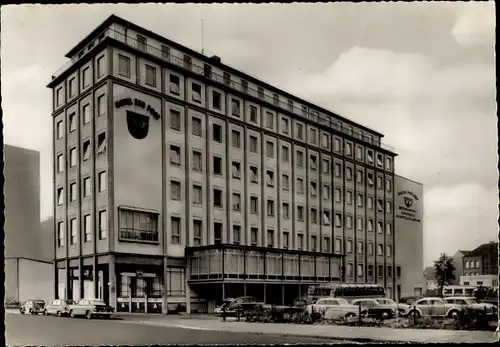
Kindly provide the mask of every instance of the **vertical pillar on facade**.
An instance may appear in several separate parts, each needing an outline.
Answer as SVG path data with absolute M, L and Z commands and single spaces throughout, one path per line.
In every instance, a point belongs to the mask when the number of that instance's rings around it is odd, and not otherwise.
M 115 266 L 114 257 L 111 257 L 110 261 L 108 265 L 108 284 L 107 282 L 109 296 L 108 301 L 109 305 L 116 308 L 117 306 L 117 279 Z
M 283 284 L 281 284 L 281 290 L 282 294 L 281 292 L 282 299 L 281 304 L 282 306 L 285 305 L 285 285 Z
M 167 262 L 167 258 L 165 255 L 163 262 L 163 283 L 162 288 L 163 286 L 162 297 L 162 314 L 168 314 L 168 284 L 169 276 L 168 278 L 169 273 L 168 272 Z
M 190 314 L 191 312 L 191 300 L 190 302 L 191 296 L 191 292 L 190 287 L 188 282 L 189 276 L 190 278 L 189 266 L 186 266 L 185 273 L 185 282 L 186 310 L 186 314 Z
M 224 303 L 225 297 L 225 284 L 226 283 L 222 282 L 222 303 Z
M 57 299 L 61 299 L 63 298 L 59 298 L 59 273 L 58 269 L 57 262 L 54 262 L 54 277 L 53 275 L 54 281 L 54 298 Z M 19 301 L 19 298 L 18 299 Z
M 84 271 L 83 264 L 83 260 L 81 257 L 79 260 L 78 270 L 79 272 L 79 287 L 80 299 L 84 298 L 84 276 L 83 278 Z
M 65 284 L 65 291 L 66 295 L 65 299 L 75 299 L 72 297 L 72 293 L 70 291 L 70 281 L 72 281 L 71 274 L 72 276 L 72 272 L 70 268 L 70 264 L 69 260 L 67 260 L 65 266 L 66 277 Z
M 267 291 L 266 284 L 265 282 L 263 285 L 263 295 L 264 293 L 263 298 L 264 303 L 266 303 L 267 299 L 266 301 L 267 292 L 266 294 Z
M 247 296 L 247 288 L 246 283 L 243 284 L 244 288 L 243 286 L 244 292 L 244 296 Z
M 98 260 L 97 256 L 94 256 L 93 259 L 93 282 L 94 298 L 99 298 L 99 286 L 98 267 Z

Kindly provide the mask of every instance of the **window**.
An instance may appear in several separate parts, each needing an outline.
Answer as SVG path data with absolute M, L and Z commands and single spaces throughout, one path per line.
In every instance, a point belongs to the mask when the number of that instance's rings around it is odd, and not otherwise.
M 383 256 L 383 246 L 382 244 L 378 244 L 378 254 L 379 256 Z
M 330 187 L 327 185 L 323 185 L 323 199 L 326 200 L 330 200 Z
M 335 251 L 336 253 L 340 253 L 341 251 L 341 239 L 338 239 L 338 237 L 335 241 Z
M 105 132 L 98 134 L 98 145 L 97 152 L 98 154 L 102 154 L 105 153 L 106 149 L 106 136 Z
M 145 51 L 147 50 L 146 46 L 146 42 L 147 42 L 146 38 L 140 35 L 137 35 L 137 43 L 138 47 L 136 47 L 140 50 Z
M 372 210 L 373 208 L 373 197 L 368 196 L 367 199 L 367 205 L 368 209 Z
M 240 244 L 241 240 L 241 227 L 238 225 L 233 225 L 233 244 L 238 245 Z
M 380 234 L 384 233 L 383 232 L 383 226 L 381 221 L 378 221 L 377 224 L 377 232 Z
M 352 229 L 352 216 L 346 216 L 346 226 L 348 229 Z
M 388 267 L 387 265 L 387 277 L 392 277 L 393 273 L 393 267 L 389 265 Z
M 258 97 L 260 98 L 264 98 L 264 89 L 262 87 L 258 87 L 257 89 L 258 91 Z
M 352 176 L 352 168 L 350 167 L 346 167 L 346 180 L 347 180 L 351 181 L 353 177 Z
M 392 170 L 392 158 L 390 157 L 386 157 L 386 170 L 390 170 L 388 171 Z
M 392 192 L 392 181 L 390 179 L 386 179 L 386 188 L 387 192 Z
M 254 123 L 257 123 L 257 108 L 255 106 L 251 105 L 250 106 L 250 121 Z
M 383 277 L 384 267 L 383 265 L 378 265 L 378 269 L 377 274 L 378 272 L 378 277 L 381 278 Z
M 296 160 L 297 158 L 297 167 L 302 168 L 303 166 L 303 152 L 301 151 L 297 151 Z
M 102 116 L 102 115 L 106 114 L 106 108 L 105 97 L 104 95 L 100 95 L 99 97 L 98 95 L 97 102 L 98 116 Z
M 258 233 L 258 229 L 253 227 L 251 228 L 250 239 L 250 243 L 252 246 L 256 246 L 257 244 Z
M 213 157 L 213 171 L 214 175 L 222 175 L 222 159 L 219 157 Z
M 373 151 L 371 150 L 367 150 L 367 158 L 369 163 L 372 164 L 373 164 Z
M 341 200 L 342 194 L 341 189 L 337 188 L 335 188 L 334 193 L 335 197 L 335 201 L 339 203 L 341 202 Z
M 363 157 L 363 151 L 361 146 L 356 146 L 355 153 L 356 159 L 361 160 Z
M 358 277 L 363 277 L 363 266 L 362 264 L 358 264 L 358 268 L 357 271 Z
M 379 153 L 377 153 L 377 161 L 376 163 L 378 167 L 382 167 L 383 165 L 383 155 Z
M 268 187 L 274 187 L 274 172 L 270 170 L 267 170 L 266 173 L 266 182 Z
M 231 77 L 229 73 L 225 72 L 223 74 L 223 80 L 224 84 L 229 85 L 230 85 Z
M 288 100 L 287 102 L 288 108 L 290 111 L 293 111 L 294 105 L 293 106 L 293 102 L 292 100 Z
M 363 207 L 363 201 L 364 199 L 362 194 L 360 193 L 358 193 L 357 196 L 357 206 L 359 207 Z
M 317 159 L 316 155 L 310 155 L 310 169 L 314 171 L 318 170 L 317 169 Z
M 383 212 L 383 203 L 382 199 L 377 199 L 377 207 L 378 211 Z
M 368 255 L 373 256 L 374 248 L 374 246 L 372 242 L 371 241 L 368 245 Z
M 297 193 L 299 194 L 303 194 L 304 192 L 304 186 L 303 179 L 301 178 L 297 178 Z
M 196 117 L 192 117 L 192 133 L 193 135 L 201 137 L 202 135 L 202 122 L 200 118 Z
M 258 183 L 258 171 L 257 167 L 251 166 L 250 167 L 250 174 L 251 182 L 254 183 Z
M 362 255 L 364 252 L 363 245 L 364 245 L 363 241 L 358 241 L 357 250 L 358 250 L 358 254 Z
M 352 192 L 350 191 L 346 191 L 346 203 L 349 205 L 353 204 L 352 203 Z
M 76 166 L 77 162 L 76 148 L 71 148 L 70 151 L 70 167 L 72 167 Z
M 281 123 L 281 127 L 282 131 L 284 134 L 288 134 L 289 130 L 289 128 L 288 119 L 283 117 L 282 116 Z
M 310 248 L 312 252 L 316 252 L 317 246 L 317 236 L 315 235 L 311 235 L 311 246 Z
M 170 161 L 171 165 L 178 166 L 182 165 L 181 164 L 181 152 L 180 147 L 174 145 L 170 145 Z
M 368 232 L 373 232 L 373 220 L 369 219 L 368 221 L 368 225 L 367 229 L 368 227 Z
M 283 247 L 284 249 L 288 249 L 289 247 L 289 232 L 283 232 Z
M 323 211 L 323 225 L 330 225 L 330 214 L 329 210 L 325 209 Z
M 193 220 L 193 241 L 195 246 L 199 246 L 202 245 L 202 221 L 200 220 L 195 220 L 197 219 Z
M 361 170 L 357 170 L 356 179 L 357 183 L 358 183 L 362 184 L 363 182 L 363 171 Z
M 289 162 L 289 148 L 286 146 L 282 146 L 282 149 L 281 158 L 283 162 Z
M 326 148 L 330 147 L 329 146 L 329 135 L 325 133 L 323 133 L 322 136 L 322 146 Z
M 356 226 L 357 224 L 357 230 L 359 231 L 363 231 L 363 218 L 361 217 L 357 217 L 357 221 Z
M 69 116 L 69 131 L 72 132 L 76 130 L 76 117 L 75 113 L 71 113 Z
M 98 177 L 98 192 L 101 192 L 106 191 L 107 187 L 107 182 L 106 171 L 101 171 L 103 172 L 99 172 Z
M 240 101 L 237 99 L 232 98 L 231 102 L 232 110 L 232 115 L 238 117 L 240 117 L 241 112 L 240 107 Z
M 267 247 L 274 247 L 274 230 L 270 229 L 268 230 L 267 231 Z
M 334 138 L 334 150 L 335 152 L 339 152 L 340 154 L 341 150 L 341 140 L 338 138 Z
M 328 173 L 329 175 L 329 169 L 330 163 L 328 159 L 323 159 L 322 162 L 322 170 L 323 174 L 327 175 Z
M 391 245 L 387 245 L 386 248 L 386 253 L 387 257 L 391 257 L 392 255 L 392 247 Z
M 253 136 L 250 136 L 250 152 L 253 153 L 258 153 L 258 142 L 257 137 Z
M 336 213 L 335 216 L 335 226 L 338 227 L 342 227 L 342 217 L 340 213 Z
M 311 221 L 312 224 L 317 224 L 317 210 L 316 208 L 312 208 L 310 213 Z
M 289 203 L 283 203 L 283 217 L 284 219 L 288 219 L 290 218 L 289 209 Z
M 171 243 L 174 244 L 180 244 L 181 242 L 181 221 L 179 217 L 171 217 Z
M 196 204 L 202 204 L 202 187 L 198 185 L 193 185 L 193 203 Z
M 234 162 L 233 160 L 232 165 L 232 178 L 236 179 L 240 179 L 241 178 L 241 174 L 240 163 L 238 162 Z
M 177 181 L 171 181 L 170 188 L 171 196 L 171 200 L 178 201 L 182 200 L 181 199 L 181 183 Z
M 242 91 L 245 93 L 249 92 L 248 91 L 248 82 L 245 80 L 241 80 Z
M 214 242 L 215 244 L 219 244 L 222 243 L 222 223 L 215 222 L 214 225 Z
M 303 206 L 297 206 L 297 217 L 298 221 L 304 221 L 304 210 Z
M 374 182 L 373 177 L 373 173 L 369 172 L 367 174 L 368 185 L 369 187 L 373 187 Z
M 297 245 L 298 250 L 302 250 L 303 248 L 304 243 L 303 240 L 303 234 L 298 234 L 297 237 L 298 247 Z
M 64 165 L 65 167 L 64 158 L 63 154 L 59 154 L 58 156 L 57 154 L 57 171 L 60 173 L 64 171 Z
M 218 189 L 214 189 L 213 191 L 214 197 L 214 207 L 218 207 L 221 208 L 223 207 L 223 203 L 222 190 Z
M 217 124 L 213 124 L 213 141 L 221 143 L 223 142 L 222 139 L 222 126 Z
M 98 78 L 102 77 L 105 73 L 105 67 L 106 69 L 104 56 L 102 56 L 97 59 L 97 76 Z
M 277 94 L 273 94 L 273 104 L 277 106 L 279 106 L 279 96 Z
M 118 74 L 124 77 L 129 78 L 131 73 L 130 70 L 131 63 L 130 65 L 130 58 L 119 54 L 118 57 Z
M 83 88 L 85 88 L 90 85 L 90 71 L 89 67 L 87 67 L 83 69 L 82 76 L 82 82 Z
M 217 91 L 213 90 L 212 93 L 212 104 L 213 108 L 220 110 L 221 110 L 221 93 L 220 93 Z
M 391 214 L 392 212 L 392 203 L 390 201 L 386 201 L 386 213 Z
M 83 143 L 83 152 L 82 159 L 83 161 L 87 161 L 90 157 L 90 140 L 88 140 Z
M 146 85 L 153 86 L 151 87 L 156 87 L 156 68 L 147 64 L 145 65 L 146 69 L 146 79 L 145 81 Z
M 273 215 L 274 217 L 274 201 L 272 200 L 267 200 L 267 215 L 272 217 Z
M 271 129 L 274 127 L 274 114 L 268 111 L 266 113 L 266 126 Z
M 335 163 L 334 168 L 336 178 L 337 177 L 341 177 L 341 172 L 342 168 L 340 163 Z
M 72 218 L 70 221 L 70 243 L 71 245 L 75 245 L 77 241 L 78 230 L 77 229 L 77 222 L 76 218 Z
M 310 130 L 310 142 L 314 145 L 318 144 L 317 143 L 317 130 L 312 128 Z
M 307 116 L 308 115 L 308 111 L 307 106 L 302 106 L 302 112 L 304 116 Z
M 233 193 L 232 195 L 233 211 L 241 211 L 241 195 L 238 193 Z
M 91 223 L 90 214 L 88 214 L 84 216 L 84 242 L 90 242 L 91 238 L 91 231 L 92 233 L 91 227 Z
M 180 77 L 176 75 L 170 74 L 169 81 L 170 89 L 170 93 L 171 93 L 175 95 L 180 95 Z
M 327 253 L 331 252 L 330 251 L 330 238 L 328 237 L 324 237 L 323 240 L 323 251 Z
M 210 65 L 206 64 L 204 64 L 204 76 L 208 78 L 212 78 L 212 69 Z
M 56 94 L 56 106 L 60 106 L 63 100 L 61 100 L 62 98 L 62 87 L 61 87 L 57 89 Z
M 256 214 L 258 214 L 258 198 L 253 196 L 250 199 L 251 213 Z
M 266 144 L 266 156 L 269 158 L 274 158 L 274 143 L 269 141 L 267 141 Z
M 64 242 L 65 236 L 64 237 L 65 232 L 64 227 L 64 221 L 63 223 L 62 221 L 57 223 L 57 245 L 58 247 L 62 247 L 64 246 Z
M 396 273 L 398 278 L 401 277 L 401 266 L 397 266 L 396 269 Z
M 297 138 L 300 140 L 304 139 L 303 138 L 303 125 L 299 123 L 298 122 L 296 126 L 297 132 Z
M 75 201 L 77 198 L 77 190 L 76 183 L 71 183 L 70 186 L 70 201 Z
M 348 156 L 352 156 L 352 144 L 348 142 L 346 142 L 345 145 L 345 155 Z
M 184 55 L 183 58 L 183 64 L 185 68 L 191 70 L 192 66 L 192 58 L 190 56 L 186 55 Z
M 347 250 L 346 250 L 348 254 L 352 253 L 353 249 L 352 251 L 353 246 L 352 244 L 352 240 L 347 240 Z
M 232 146 L 236 148 L 241 148 L 241 143 L 240 132 L 236 130 L 232 130 Z
M 377 176 L 377 188 L 381 190 L 383 190 L 383 180 L 381 176 Z
M 185 268 L 168 268 L 167 271 L 168 285 L 166 289 L 166 296 L 184 296 L 186 292 L 185 287 Z M 157 293 L 156 295 L 160 296 L 162 290 L 161 285 L 157 279 L 157 276 L 153 282 L 153 287 L 157 282 L 156 287 L 157 289 L 152 292 Z
M 83 192 L 84 192 L 83 196 L 86 197 L 90 196 L 91 194 L 91 186 L 90 177 L 87 177 L 83 179 Z
M 76 94 L 77 90 L 75 87 L 76 87 L 76 78 L 74 77 L 69 80 L 69 97 L 71 98 Z
M 192 83 L 192 101 L 199 103 L 201 103 L 202 98 L 201 95 L 201 85 L 197 83 L 193 82 Z
M 161 47 L 162 56 L 163 58 L 168 60 L 170 56 L 170 47 L 163 45 Z
M 310 182 L 311 194 L 312 197 L 316 197 L 317 195 L 317 183 L 312 181 Z
M 181 129 L 181 116 L 179 111 L 170 109 L 170 114 L 169 118 L 170 122 L 170 128 L 174 130 L 180 131 Z
M 192 161 L 194 171 L 202 171 L 202 153 L 197 151 L 193 151 L 193 163 Z
M 83 117 L 83 125 L 90 123 L 90 108 L 89 104 L 85 104 L 82 109 Z

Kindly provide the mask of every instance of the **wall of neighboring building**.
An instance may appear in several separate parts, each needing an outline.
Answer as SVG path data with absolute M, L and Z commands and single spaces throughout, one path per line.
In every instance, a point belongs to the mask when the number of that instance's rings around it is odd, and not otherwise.
M 453 264 L 455 268 L 455 278 L 451 283 L 451 284 L 456 285 L 460 283 L 460 278 L 463 274 L 463 254 L 460 252 L 456 252 L 454 256 L 453 257 Z
M 460 276 L 460 277 L 459 281 L 460 285 L 466 285 L 477 286 L 481 285 L 487 287 L 493 287 L 498 288 L 498 277 L 495 275 L 480 275 L 478 276 Z
M 413 296 L 419 288 L 422 292 L 425 288 L 426 284 L 423 273 L 424 264 L 423 263 L 423 185 L 399 176 L 395 176 L 395 211 L 396 215 L 395 234 L 395 249 L 396 265 L 401 266 L 401 276 L 399 279 L 399 285 L 401 285 L 401 296 Z
M 5 293 L 5 297 L 4 301 L 7 302 L 13 300 L 18 300 L 18 282 L 17 263 L 17 259 L 7 258 L 9 259 L 5 259 L 5 280 L 4 285 Z
M 38 258 L 40 253 L 38 241 L 40 226 L 40 169 L 39 152 L 32 150 L 6 145 L 4 147 L 5 159 L 4 170 L 5 184 L 4 182 L 5 201 L 5 223 L 4 227 L 5 235 L 5 246 L 4 255 L 6 258 L 13 257 L 29 257 Z
M 52 263 L 23 258 L 9 258 L 5 260 L 6 277 L 5 282 L 5 301 L 18 300 L 21 302 L 31 299 L 41 299 L 47 301 L 54 299 L 53 286 L 53 265 Z
M 482 257 L 479 255 L 475 256 L 468 256 L 463 258 L 463 275 L 466 276 L 474 276 L 481 275 L 482 273 Z

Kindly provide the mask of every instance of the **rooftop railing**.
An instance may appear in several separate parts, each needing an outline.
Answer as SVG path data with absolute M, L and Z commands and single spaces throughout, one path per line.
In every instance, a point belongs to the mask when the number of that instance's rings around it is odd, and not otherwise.
M 379 138 L 374 138 L 373 135 L 367 135 L 360 131 L 354 131 L 351 126 L 344 126 L 341 121 L 329 116 L 307 108 L 298 107 L 287 101 L 280 100 L 273 95 L 266 94 L 263 90 L 253 88 L 245 84 L 229 79 L 222 75 L 206 70 L 204 66 L 197 65 L 189 61 L 170 52 L 164 51 L 141 41 L 112 29 L 109 28 L 104 31 L 88 45 L 52 75 L 52 80 L 61 74 L 85 55 L 89 51 L 88 47 L 94 46 L 106 37 L 110 37 L 131 47 L 149 54 L 168 62 L 181 68 L 187 70 L 216 82 L 222 84 L 246 94 L 293 113 L 299 117 L 305 118 L 366 142 L 385 149 L 394 152 L 394 148 L 381 142 Z

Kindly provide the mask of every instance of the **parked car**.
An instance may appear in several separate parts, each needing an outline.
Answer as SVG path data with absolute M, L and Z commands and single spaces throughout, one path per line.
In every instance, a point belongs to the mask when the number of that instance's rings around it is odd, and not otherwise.
M 44 314 L 47 315 L 56 315 L 60 317 L 63 316 L 69 316 L 69 307 L 76 304 L 73 300 L 60 299 L 56 299 L 46 306 L 45 309 Z
M 472 297 L 447 297 L 443 300 L 448 304 L 452 304 L 461 307 L 466 307 L 471 308 L 477 310 L 485 310 L 487 315 L 495 315 L 496 317 L 497 311 L 497 307 L 490 303 L 478 301 L 478 300 Z
M 406 297 L 401 297 L 398 301 L 399 303 L 404 304 L 410 305 L 414 302 L 420 298 L 421 297 L 415 296 L 410 296 Z
M 69 315 L 73 318 L 79 316 L 83 316 L 88 319 L 91 319 L 95 317 L 109 318 L 114 312 L 114 309 L 110 306 L 106 304 L 103 300 L 99 299 L 91 299 L 83 298 L 77 304 L 69 305 Z
M 410 305 L 404 304 L 396 304 L 393 300 L 386 298 L 379 298 L 375 299 L 358 299 L 353 301 L 352 304 L 361 307 L 361 314 L 383 319 L 387 319 L 396 316 L 396 313 L 404 317 L 404 315 L 409 306 Z
M 306 310 L 309 314 L 316 313 L 324 314 L 325 318 L 331 319 L 343 317 L 347 318 L 356 316 L 358 311 L 358 306 L 350 304 L 347 300 L 339 298 L 320 298 L 315 302 L 309 305 L 307 305 Z
M 20 308 L 21 304 L 18 300 L 14 299 L 5 302 L 4 305 L 6 309 L 18 309 Z
M 236 316 L 238 308 L 240 309 L 242 315 L 245 315 L 246 311 L 253 308 L 256 305 L 260 303 L 256 298 L 249 296 L 242 296 L 244 297 L 232 298 L 228 298 L 224 300 L 223 304 L 215 309 L 214 311 L 217 315 L 222 316 L 223 309 L 225 309 L 226 316 Z
M 229 314 L 231 303 L 235 302 L 235 298 L 227 298 L 225 299 L 224 299 L 221 305 L 220 305 L 215 308 L 214 313 L 218 316 L 222 316 L 223 309 L 225 308 L 226 315 L 227 314 Z M 233 310 L 235 309 L 234 304 L 232 308 Z
M 45 305 L 45 301 L 38 299 L 31 299 L 26 301 L 21 305 L 20 309 L 20 313 L 23 314 L 30 314 L 35 315 L 44 313 Z
M 414 302 L 407 310 L 405 314 L 409 316 L 416 315 L 417 317 L 424 316 L 435 316 L 456 317 L 463 306 L 457 304 L 452 301 L 448 302 L 445 299 L 437 297 L 425 297 L 427 298 L 422 298 Z

